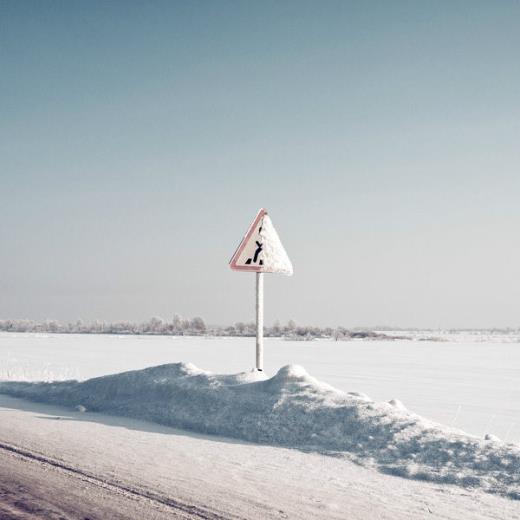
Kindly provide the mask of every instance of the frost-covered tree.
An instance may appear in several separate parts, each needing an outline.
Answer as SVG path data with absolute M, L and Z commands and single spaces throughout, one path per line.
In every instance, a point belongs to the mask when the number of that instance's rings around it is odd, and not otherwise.
M 206 332 L 206 325 L 204 321 L 201 317 L 194 317 L 191 321 L 190 325 L 193 332 L 197 334 L 202 334 Z
M 182 331 L 182 319 L 180 315 L 176 314 L 174 314 L 172 319 L 172 323 L 173 331 L 177 333 L 178 333 Z

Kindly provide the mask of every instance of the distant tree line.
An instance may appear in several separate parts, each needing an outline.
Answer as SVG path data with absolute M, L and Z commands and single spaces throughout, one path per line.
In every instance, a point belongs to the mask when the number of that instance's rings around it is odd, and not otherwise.
M 124 335 L 128 334 L 145 335 L 196 336 L 247 337 L 256 335 L 256 326 L 254 322 L 239 322 L 229 326 L 208 326 L 201 317 L 186 319 L 176 314 L 168 321 L 158 317 L 154 317 L 147 321 L 140 323 L 125 321 L 110 322 L 100 321 L 85 322 L 81 320 L 69 323 L 61 323 L 55 320 L 48 320 L 41 322 L 29 320 L 0 320 L 0 331 L 13 332 L 81 334 L 111 334 Z M 330 327 L 302 326 L 296 324 L 293 320 L 289 320 L 286 324 L 282 325 L 277 321 L 270 327 L 264 327 L 264 336 L 269 337 L 278 337 L 296 340 L 311 340 L 317 338 L 331 338 L 335 340 L 370 339 L 397 339 L 397 336 L 392 336 L 368 330 L 350 330 L 343 327 L 334 328 Z

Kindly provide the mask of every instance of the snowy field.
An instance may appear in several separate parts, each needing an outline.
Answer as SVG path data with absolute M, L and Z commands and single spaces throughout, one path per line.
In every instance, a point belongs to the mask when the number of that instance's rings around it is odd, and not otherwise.
M 378 518 L 419 518 L 426 512 L 440 518 L 519 519 L 520 481 L 520 445 L 516 420 L 519 416 L 519 344 L 497 336 L 483 342 L 460 336 L 445 341 L 421 340 L 336 342 L 332 341 L 294 342 L 267 339 L 265 373 L 251 371 L 255 339 L 28 334 L 0 334 L 0 464 L 7 465 L 7 474 L 20 470 L 19 485 L 40 487 L 39 482 L 31 483 L 11 454 L 52 467 L 59 467 L 69 476 L 90 474 L 94 482 L 108 482 L 124 493 L 136 491 L 142 499 L 152 493 L 161 504 L 182 501 L 189 510 L 202 507 L 219 514 L 218 518 L 344 518 L 363 519 L 379 503 Z M 224 484 L 207 469 L 207 463 L 232 480 Z M 314 497 L 295 509 L 294 495 Z M 163 461 L 168 453 L 171 464 L 155 463 L 142 473 L 151 460 Z M 221 442 L 229 448 L 224 459 L 218 459 Z M 99 492 L 91 488 L 91 501 L 99 503 Z M 8 486 L 7 493 L 19 502 L 16 489 Z M 404 492 L 399 498 L 395 493 L 397 479 Z M 262 453 L 262 462 L 251 463 L 255 453 Z M 36 493 L 30 495 L 30 507 L 36 507 Z M 280 495 L 281 478 L 284 488 L 294 491 Z M 315 479 L 330 483 L 317 488 Z M 54 478 L 52 485 L 64 487 Z
M 266 338 L 266 374 L 272 376 L 284 365 L 295 364 L 303 366 L 310 375 L 341 390 L 366 394 L 376 401 L 399 400 L 410 410 L 427 418 L 481 437 L 490 433 L 507 442 L 520 443 L 520 343 L 500 335 L 474 336 L 449 334 L 446 341 L 365 341 L 337 342 L 326 340 L 296 342 Z M 221 374 L 230 374 L 248 371 L 254 364 L 254 338 L 216 338 L 43 334 L 0 333 L 0 380 L 21 381 L 44 381 L 73 379 L 84 380 L 92 377 L 175 362 L 190 362 L 202 369 Z

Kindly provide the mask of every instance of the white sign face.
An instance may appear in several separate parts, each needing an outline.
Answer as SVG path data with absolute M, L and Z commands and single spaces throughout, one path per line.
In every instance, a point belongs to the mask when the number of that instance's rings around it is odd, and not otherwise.
M 232 258 L 230 262 L 230 267 L 235 270 L 244 271 L 278 273 L 293 275 L 293 268 L 291 262 L 265 209 L 261 209 L 251 225 Z

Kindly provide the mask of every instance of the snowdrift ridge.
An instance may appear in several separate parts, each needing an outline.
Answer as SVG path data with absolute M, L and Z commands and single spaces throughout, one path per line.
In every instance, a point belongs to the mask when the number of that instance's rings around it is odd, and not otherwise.
M 258 371 L 233 375 L 216 375 L 199 369 L 192 364 L 176 363 L 91 379 L 83 382 L 71 381 L 48 383 L 0 382 L 0 392 L 22 398 L 142 419 L 197 432 L 315 451 L 349 459 L 365 466 L 372 466 L 384 472 L 405 477 L 479 488 L 520 500 L 520 446 L 503 443 L 492 437 L 483 440 L 435 423 L 410 412 L 397 399 L 386 403 L 376 403 L 363 394 L 342 392 L 312 377 L 301 366 L 289 365 L 282 368 L 270 379 Z

